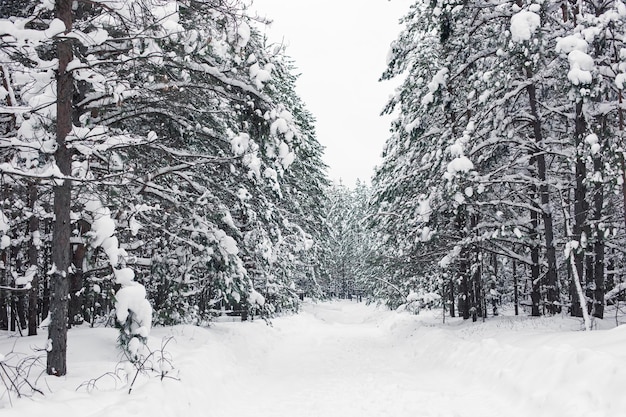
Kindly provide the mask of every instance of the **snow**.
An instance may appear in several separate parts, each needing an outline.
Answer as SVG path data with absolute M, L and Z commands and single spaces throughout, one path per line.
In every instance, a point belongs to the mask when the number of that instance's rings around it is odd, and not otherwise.
M 595 70 L 595 65 L 592 57 L 587 54 L 589 43 L 584 39 L 582 34 L 578 33 L 558 39 L 556 46 L 556 53 L 567 55 L 570 66 L 570 70 L 568 73 L 568 78 L 574 85 L 587 84 L 591 83 L 592 79 L 591 71 Z M 616 84 L 620 85 L 616 78 Z
M 431 81 L 427 86 L 429 92 L 424 95 L 421 101 L 423 105 L 428 105 L 434 101 L 434 94 L 441 86 L 445 86 L 446 80 L 449 70 L 446 68 L 441 68 L 435 75 Z
M 220 229 L 214 232 L 216 241 L 219 243 L 221 249 L 225 254 L 232 255 L 238 255 L 239 251 L 236 240 L 230 236 L 226 234 L 226 232 Z
M 248 301 L 251 305 L 255 305 L 262 306 L 265 304 L 265 298 L 259 293 L 256 290 L 252 289 L 249 294 Z
M 567 36 L 563 38 L 559 38 L 556 45 L 556 52 L 559 53 L 568 54 L 573 51 L 576 50 L 586 53 L 588 48 L 588 44 L 586 40 L 582 39 L 580 34 L 573 35 Z
M 457 173 L 462 172 L 466 173 L 474 169 L 474 165 L 466 156 L 461 156 L 454 159 L 448 164 L 447 168 L 447 172 L 453 175 Z
M 238 39 L 237 45 L 241 48 L 245 47 L 248 43 L 251 35 L 251 30 L 249 26 L 244 22 L 240 22 L 240 23 L 237 29 Z
M 5 249 L 11 245 L 11 241 L 10 237 L 6 235 L 2 235 L 0 238 L 0 250 L 4 250 Z
M 237 229 L 231 214 L 230 211 L 225 211 L 222 217 L 222 221 L 231 228 L 233 229 Z
M 259 63 L 254 63 L 249 70 L 250 76 L 254 83 L 257 89 L 261 90 L 266 82 L 268 82 L 271 78 L 271 72 L 273 69 L 273 65 L 269 63 L 265 64 L 263 68 L 260 67 Z
M 109 260 L 110 266 L 116 267 L 119 261 L 120 256 L 122 251 L 120 251 L 118 237 L 112 236 L 105 239 L 104 240 L 101 245 L 107 256 Z
M 146 291 L 143 285 L 133 282 L 134 285 L 127 285 L 121 288 L 115 295 L 116 305 L 116 318 L 119 324 L 125 323 L 131 311 L 134 316 L 133 322 L 131 326 L 131 334 L 146 337 L 151 326 L 151 321 L 152 309 L 150 304 L 146 298 Z
M 593 155 L 597 154 L 600 150 L 601 149 L 601 145 L 599 144 L 599 140 L 596 134 L 589 134 L 585 139 L 585 141 L 590 147 L 591 154 Z
M 10 230 L 9 221 L 8 219 L 0 209 L 0 232 L 5 233 Z
M 92 223 L 90 232 L 88 233 L 91 237 L 90 245 L 95 248 L 101 246 L 107 238 L 111 237 L 115 232 L 115 223 L 111 216 L 110 210 L 107 208 L 102 206 L 93 211 L 95 219 Z M 85 208 L 89 211 L 91 208 Z
M 572 50 L 568 55 L 568 60 L 570 64 L 570 70 L 568 73 L 568 78 L 574 85 L 589 84 L 592 82 L 592 76 L 591 71 L 595 70 L 595 64 L 593 58 L 584 52 L 577 50 Z
M 540 16 L 532 11 L 520 11 L 511 17 L 510 29 L 513 42 L 518 42 L 529 41 L 532 37 L 532 36 L 540 25 Z
M 160 6 L 152 6 L 151 12 L 154 16 L 165 32 L 170 35 L 183 31 L 183 27 L 179 23 L 178 3 L 174 1 L 168 1 Z
M 270 327 L 260 320 L 243 323 L 216 323 L 210 328 L 179 326 L 153 329 L 148 342 L 152 350 L 160 349 L 164 339 L 175 337 L 166 347 L 172 362 L 159 367 L 178 379 L 140 376 L 129 396 L 125 379 L 134 376 L 133 369 L 119 363 L 120 357 L 115 350 L 117 332 L 114 328 L 70 328 L 68 341 L 69 375 L 63 378 L 43 376 L 38 383 L 46 395 L 13 400 L 10 408 L 6 396 L 0 397 L 3 417 L 44 415 L 48 417 L 81 416 L 164 416 L 350 417 L 354 416 L 491 417 L 618 416 L 623 412 L 626 402 L 623 392 L 626 327 L 588 332 L 580 332 L 580 320 L 565 317 L 535 318 L 505 314 L 477 323 L 447 317 L 443 325 L 440 310 L 424 310 L 418 315 L 388 311 L 356 302 L 342 301 L 316 304 L 304 303 L 302 314 L 276 318 Z M 13 359 L 9 351 L 30 352 L 31 346 L 46 346 L 45 335 L 26 338 L 3 337 L 0 341 L 0 351 L 8 362 Z M 612 319 L 600 323 L 604 328 L 611 327 Z
M 233 153 L 238 156 L 242 155 L 248 150 L 250 141 L 250 136 L 245 133 L 241 133 L 231 139 L 231 145 Z
M 131 283 L 133 282 L 135 276 L 134 271 L 130 268 L 123 268 L 119 269 L 114 269 L 115 280 L 116 284 L 119 284 L 123 286 L 132 285 Z
M 626 83 L 626 74 L 622 73 L 618 74 L 617 74 L 615 78 L 615 83 L 618 88 L 620 90 L 624 88 L 624 83 Z
M 418 210 L 418 215 L 419 215 L 422 222 L 427 223 L 429 222 L 430 217 L 432 213 L 432 210 L 430 205 L 430 201 L 427 197 L 423 196 L 420 196 Z
M 272 135 L 276 135 L 278 133 L 284 134 L 289 131 L 289 128 L 286 119 L 279 117 L 273 122 L 272 123 L 270 127 L 270 131 Z
M 450 253 L 444 256 L 439 262 L 439 266 L 443 269 L 444 269 L 448 268 L 454 259 L 459 255 L 461 251 L 461 247 L 457 245 L 453 249 Z

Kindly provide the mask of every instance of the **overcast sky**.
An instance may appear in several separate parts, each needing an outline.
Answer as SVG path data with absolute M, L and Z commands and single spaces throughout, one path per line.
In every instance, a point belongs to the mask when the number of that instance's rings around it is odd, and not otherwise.
M 391 118 L 379 116 L 389 96 L 393 94 L 396 83 L 377 82 L 386 67 L 386 60 L 390 44 L 397 36 L 402 28 L 397 22 L 407 11 L 414 0 L 253 0 L 253 10 L 274 21 L 268 31 L 269 39 L 287 44 L 287 54 L 293 57 L 301 75 L 297 85 L 297 91 L 317 120 L 316 126 L 318 140 L 326 147 L 325 160 L 329 167 L 329 175 L 332 180 L 342 180 L 345 185 L 353 186 L 357 178 L 369 182 L 375 165 L 379 164 L 381 151 L 388 135 Z

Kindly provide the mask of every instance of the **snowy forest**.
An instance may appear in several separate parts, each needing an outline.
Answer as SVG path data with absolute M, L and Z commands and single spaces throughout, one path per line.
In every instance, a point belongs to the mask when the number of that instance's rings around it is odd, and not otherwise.
M 311 116 L 294 91 L 294 65 L 279 46 L 266 45 L 240 2 L 209 1 L 179 2 L 148 1 L 91 3 L 18 1 L 4 3 L 0 20 L 3 87 L 2 190 L 2 289 L 0 327 L 20 325 L 34 335 L 40 322 L 49 315 L 52 351 L 65 346 L 54 339 L 69 325 L 92 322 L 110 313 L 116 302 L 119 322 L 137 327 L 131 334 L 142 338 L 151 324 L 204 323 L 224 307 L 267 317 L 278 311 L 297 309 L 300 290 L 320 297 L 320 265 L 315 261 L 324 251 L 325 222 L 322 214 L 327 180 Z M 49 372 L 65 373 L 60 365 L 50 365 Z M 121 318 L 120 309 L 134 312 Z
M 489 320 L 509 306 L 516 316 L 573 316 L 589 331 L 623 302 L 626 244 L 626 125 L 622 91 L 626 82 L 626 3 L 622 0 L 573 0 L 415 1 L 401 21 L 401 32 L 391 44 L 383 79 L 402 81 L 381 112 L 395 117 L 374 175 L 352 187 L 330 181 L 314 117 L 296 91 L 299 69 L 284 45 L 270 42 L 261 31 L 267 20 L 250 12 L 244 0 L 13 0 L 0 3 L 0 334 L 46 335 L 46 373 L 58 376 L 67 374 L 68 327 L 118 327 L 119 341 L 129 360 L 137 363 L 153 327 L 183 325 L 206 326 L 223 315 L 267 320 L 302 310 L 303 300 L 349 299 L 417 313 L 424 308 L 438 309 L 444 317 Z

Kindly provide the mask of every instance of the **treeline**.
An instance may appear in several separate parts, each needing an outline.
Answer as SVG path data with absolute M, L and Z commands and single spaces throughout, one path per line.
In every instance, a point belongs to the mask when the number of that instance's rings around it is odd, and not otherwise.
M 296 309 L 301 292 L 319 293 L 321 273 L 315 261 L 325 229 L 322 210 L 327 182 L 321 147 L 315 136 L 313 118 L 294 91 L 294 66 L 281 47 L 267 44 L 257 29 L 263 22 L 248 15 L 243 2 L 215 0 L 171 1 L 159 0 L 82 2 L 17 0 L 0 5 L 0 95 L 2 99 L 0 149 L 0 330 L 17 324 L 34 335 L 40 322 L 52 311 L 50 328 L 95 321 L 108 316 L 117 290 L 132 281 L 143 284 L 154 311 L 155 324 L 202 323 L 225 308 L 266 317 L 284 309 Z
M 532 315 L 566 312 L 603 318 L 605 305 L 623 288 L 625 203 L 623 82 L 626 68 L 625 40 L 626 7 L 623 1 L 491 1 L 463 2 L 442 0 L 431 2 L 417 0 L 403 20 L 404 29 L 393 45 L 384 79 L 403 76 L 404 82 L 387 106 L 387 113 L 399 112 L 384 150 L 384 160 L 374 175 L 370 225 L 376 240 L 373 267 L 389 282 L 373 284 L 372 290 L 393 305 L 402 304 L 410 291 L 439 292 L 452 312 L 467 318 L 473 313 L 484 315 L 488 298 L 518 299 Z

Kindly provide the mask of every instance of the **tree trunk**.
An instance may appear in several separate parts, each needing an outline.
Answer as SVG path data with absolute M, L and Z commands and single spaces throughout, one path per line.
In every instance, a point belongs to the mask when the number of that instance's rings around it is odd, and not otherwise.
M 587 220 L 587 215 L 588 209 L 586 201 L 586 187 L 584 183 L 586 176 L 586 167 L 584 158 L 582 154 L 582 146 L 584 133 L 586 129 L 586 123 L 583 113 L 583 103 L 581 99 L 576 105 L 576 118 L 575 135 L 576 155 L 575 178 L 574 203 L 574 220 L 573 239 L 579 243 L 579 247 L 574 251 L 574 263 L 578 277 L 583 277 L 584 249 L 581 244 L 583 231 Z M 571 315 L 575 317 L 582 317 L 582 305 L 577 292 L 574 282 L 571 282 L 570 288 L 571 306 Z
M 11 333 L 16 331 L 16 324 L 18 320 L 16 315 L 17 309 L 16 294 L 15 294 L 11 291 L 9 300 L 10 309 L 9 313 L 10 329 Z
M 29 231 L 30 239 L 28 253 L 30 268 L 34 268 L 35 270 L 31 283 L 31 289 L 28 295 L 28 336 L 37 335 L 38 317 L 39 283 L 39 275 L 38 262 L 39 250 L 38 245 L 39 219 L 35 212 L 35 204 L 38 197 L 37 187 L 35 183 L 31 182 L 28 189 L 29 205 L 32 214 L 29 220 Z
M 514 295 L 514 307 L 515 315 L 518 316 L 519 314 L 519 303 L 518 292 L 519 294 L 518 287 L 518 281 L 516 267 L 516 262 L 517 261 L 513 260 L 512 271 L 513 275 Z
M 608 263 L 607 267 L 605 285 L 605 289 L 607 288 L 611 289 L 615 287 L 615 271 L 616 265 L 615 261 L 616 257 L 616 252 L 615 248 L 611 248 L 610 255 L 608 259 Z M 608 304 L 613 302 L 611 300 L 607 300 Z
M 450 317 L 454 318 L 455 316 L 456 318 L 455 305 L 455 294 L 454 287 L 455 283 L 453 278 L 450 281 L 450 302 L 451 300 L 450 307 Z
M 626 227 L 626 152 L 622 151 L 620 154 L 621 171 L 622 179 L 622 187 L 623 219 Z M 618 115 L 620 135 L 623 134 L 624 128 L 624 119 L 622 106 L 623 102 L 622 90 L 618 90 L 618 98 L 619 106 Z
M 471 266 L 472 274 L 472 291 L 471 298 L 472 302 L 473 316 L 484 317 L 485 313 L 486 313 L 484 292 L 482 288 L 482 269 L 480 253 L 480 250 L 477 246 L 473 251 L 473 261 Z
M 27 329 L 27 291 L 19 291 L 17 298 L 17 318 L 19 323 L 20 331 L 20 335 L 22 329 Z
M 595 228 L 594 255 L 595 259 L 594 268 L 594 286 L 592 316 L 602 319 L 604 312 L 604 306 L 605 284 L 604 280 L 605 268 L 604 269 L 605 258 L 604 231 L 600 229 L 600 224 L 602 217 L 603 203 L 604 205 L 603 183 L 597 180 L 594 187 L 594 212 Z M 597 172 L 602 172 L 602 157 L 598 154 L 594 159 L 594 170 Z
M 558 311 L 559 307 L 555 304 L 560 302 L 557 285 L 558 279 L 557 275 L 556 252 L 554 241 L 554 234 L 552 214 L 550 203 L 549 190 L 547 180 L 547 171 L 545 155 L 542 148 L 543 140 L 541 121 L 538 109 L 536 87 L 534 83 L 530 83 L 526 88 L 529 98 L 529 102 L 531 113 L 533 117 L 533 132 L 537 145 L 537 151 L 535 156 L 535 160 L 537 164 L 537 175 L 539 182 L 539 194 L 541 205 L 542 220 L 544 225 L 544 234 L 546 249 L 546 254 L 547 268 L 545 282 L 545 286 L 547 290 L 547 295 L 548 311 L 553 314 Z M 528 79 L 532 79 L 532 70 L 527 66 L 526 73 Z
M 70 266 L 70 252 L 71 222 L 70 218 L 71 188 L 71 180 L 65 180 L 54 186 L 54 219 L 52 254 L 53 270 L 51 277 L 50 323 L 48 336 L 49 340 L 47 359 L 47 371 L 49 375 L 63 376 L 67 373 L 66 354 L 67 343 L 68 277 Z M 72 47 L 70 39 L 64 39 L 57 42 L 57 52 L 59 63 L 59 67 L 57 75 L 57 147 L 55 154 L 56 163 L 61 173 L 68 176 L 71 174 L 71 154 L 66 144 L 66 138 L 71 130 L 73 113 L 72 108 L 73 82 L 71 73 L 67 71 L 67 67 L 72 58 Z M 72 0 L 56 0 L 56 16 L 65 23 L 67 32 L 71 29 L 72 7 Z
M 8 308 L 9 300 L 8 291 L 0 289 L 0 330 L 9 330 L 9 323 Z M 7 253 L 9 249 L 5 247 L 5 250 L 0 251 L 0 264 L 3 265 L 3 269 L 0 269 L 0 285 L 4 285 L 9 286 L 6 278 L 8 275 L 8 258 Z
M 470 266 L 472 274 L 472 306 L 475 310 L 477 315 L 484 318 L 486 313 L 485 303 L 485 299 L 482 282 L 482 272 L 483 274 L 482 260 L 480 248 L 478 245 L 474 245 L 472 251 L 473 257 L 473 261 Z M 474 229 L 478 223 L 478 216 L 474 213 L 470 215 L 470 225 L 471 229 Z
M 461 251 L 459 256 L 458 273 L 460 285 L 459 292 L 459 313 L 465 321 L 470 318 L 470 282 L 471 267 L 470 262 L 471 250 L 465 246 Z M 465 233 L 466 225 L 466 208 L 463 206 L 459 206 L 457 210 L 456 221 L 456 226 L 459 234 Z
M 537 190 L 535 185 L 531 186 L 532 192 L 533 210 L 531 210 L 531 230 L 530 235 L 532 244 L 531 251 L 531 316 L 540 316 L 541 314 L 539 307 L 541 299 L 540 284 L 540 268 L 539 261 L 540 257 L 539 236 L 539 215 L 535 208 L 538 209 L 536 202 L 537 194 Z

